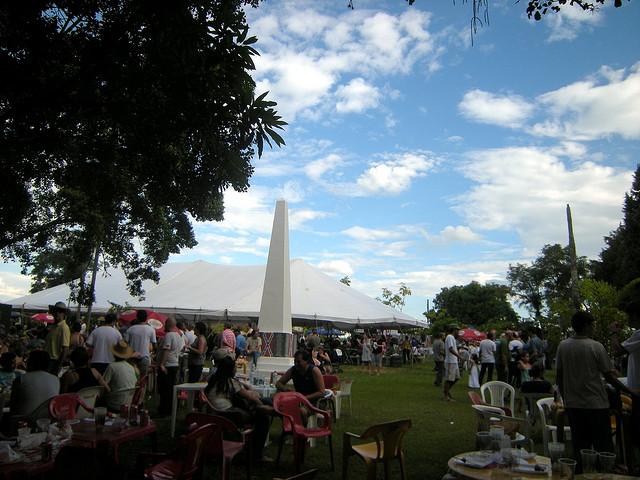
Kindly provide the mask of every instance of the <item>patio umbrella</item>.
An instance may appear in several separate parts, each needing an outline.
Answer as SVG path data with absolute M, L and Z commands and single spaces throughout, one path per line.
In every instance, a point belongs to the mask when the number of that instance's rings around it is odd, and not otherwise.
M 475 340 L 482 340 L 486 339 L 486 334 L 477 330 L 473 329 L 460 329 L 459 332 L 459 338 L 460 338 L 466 341 Z
M 156 337 L 163 338 L 165 334 L 164 327 L 165 322 L 168 317 L 162 314 L 147 310 L 147 319 L 146 323 L 155 329 Z M 128 326 L 132 320 L 136 318 L 137 310 L 126 310 L 118 313 L 118 317 L 121 325 Z
M 54 323 L 55 320 L 53 315 L 48 313 L 40 313 L 34 315 L 30 317 L 31 320 L 44 322 L 47 323 Z

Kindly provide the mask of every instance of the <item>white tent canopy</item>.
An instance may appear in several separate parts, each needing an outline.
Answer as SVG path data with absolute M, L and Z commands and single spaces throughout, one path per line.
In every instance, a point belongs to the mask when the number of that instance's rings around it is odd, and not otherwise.
M 122 270 L 111 270 L 107 276 L 99 276 L 96 283 L 96 301 L 91 309 L 96 313 L 105 313 L 111 307 L 111 303 L 152 310 L 168 315 L 187 318 L 194 316 L 211 319 L 226 317 L 236 321 L 248 319 L 255 321 L 259 315 L 266 265 L 234 266 L 214 264 L 200 260 L 195 262 L 169 263 L 159 268 L 160 282 L 147 281 L 143 283 L 145 293 L 143 298 L 131 297 L 126 289 L 126 281 Z M 425 322 L 398 311 L 332 278 L 297 258 L 291 262 L 291 287 L 292 317 L 294 325 L 312 326 L 330 324 L 337 328 L 351 330 L 357 328 L 375 327 L 393 329 L 417 327 L 426 327 Z M 58 301 L 67 301 L 70 292 L 68 285 L 61 285 L 34 294 L 18 298 L 10 302 L 14 309 L 44 310 Z

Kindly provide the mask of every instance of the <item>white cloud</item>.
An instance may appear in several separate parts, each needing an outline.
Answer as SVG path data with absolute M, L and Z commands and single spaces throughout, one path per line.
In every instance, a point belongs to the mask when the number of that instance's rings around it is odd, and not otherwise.
M 476 89 L 466 93 L 458 106 L 459 110 L 464 117 L 477 122 L 482 123 L 496 125 L 508 128 L 518 128 L 522 126 L 524 121 L 531 115 L 534 107 L 524 99 L 516 95 L 498 95 Z
M 356 181 L 356 187 L 351 193 L 356 196 L 385 195 L 395 195 L 408 189 L 411 185 L 412 180 L 424 176 L 435 166 L 436 162 L 432 159 L 427 158 L 426 155 L 406 153 L 408 154 L 388 155 L 386 160 L 381 162 L 373 162 L 371 167 L 366 170 Z
M 28 295 L 31 284 L 31 278 L 27 276 L 12 272 L 2 271 L 0 274 L 0 303 L 6 302 L 15 298 Z
M 577 38 L 579 32 L 585 28 L 597 25 L 601 22 L 603 14 L 600 10 L 592 13 L 584 10 L 578 6 L 572 6 L 568 3 L 564 5 L 559 13 L 550 12 L 543 17 L 543 21 L 550 31 L 548 42 L 573 40 Z
M 550 118 L 533 126 L 533 134 L 579 140 L 593 140 L 615 134 L 627 139 L 640 139 L 640 62 L 630 67 L 628 75 L 625 69 L 614 70 L 604 65 L 598 73 L 585 80 L 576 82 L 551 92 L 538 96 L 536 101 L 546 107 Z
M 324 174 L 335 169 L 343 164 L 343 160 L 342 157 L 336 154 L 330 154 L 325 157 L 313 161 L 307 164 L 304 168 L 306 175 L 313 180 L 318 180 L 322 178 Z
M 331 261 L 319 262 L 317 265 L 318 268 L 322 270 L 329 275 L 338 275 L 343 277 L 345 276 L 352 275 L 354 271 L 348 262 L 343 260 L 333 260 Z
M 474 152 L 469 155 L 473 159 L 461 169 L 463 174 L 477 184 L 456 199 L 454 210 L 466 219 L 472 229 L 485 231 L 500 230 L 517 232 L 524 246 L 534 252 L 538 251 L 542 245 L 550 243 L 567 244 L 566 205 L 570 203 L 573 213 L 574 227 L 579 254 L 595 258 L 602 247 L 602 237 L 618 226 L 621 216 L 620 210 L 624 194 L 631 183 L 632 173 L 586 161 L 571 167 L 566 166 L 556 154 L 545 149 L 531 148 L 506 148 Z
M 307 2 L 308 8 L 303 5 L 281 4 L 269 10 L 269 5 L 262 6 L 258 21 L 252 21 L 252 12 L 248 11 L 251 33 L 260 38 L 256 46 L 262 55 L 255 58 L 256 70 L 254 76 L 257 80 L 257 92 L 270 91 L 270 98 L 277 100 L 279 113 L 290 123 L 299 115 L 314 120 L 327 119 L 322 113 L 335 104 L 339 113 L 362 113 L 367 110 L 381 107 L 383 97 L 377 88 L 372 85 L 372 80 L 384 75 L 408 75 L 418 68 L 426 72 L 433 72 L 441 68 L 438 58 L 445 52 L 436 42 L 438 37 L 429 31 L 431 14 L 417 9 L 409 9 L 398 15 L 359 9 L 331 18 L 320 12 L 321 5 Z M 385 96 L 388 102 L 394 95 Z M 347 84 L 345 78 L 351 78 Z
M 451 243 L 455 242 L 466 243 L 476 242 L 482 238 L 480 235 L 472 231 L 469 227 L 465 226 L 458 226 L 454 227 L 449 225 L 440 232 L 438 236 L 440 241 L 447 243 Z
M 341 232 L 343 234 L 360 241 L 373 241 L 394 239 L 401 238 L 404 234 L 396 228 L 387 230 L 377 229 L 371 229 L 355 226 Z
M 361 113 L 366 110 L 375 108 L 378 106 L 381 95 L 377 87 L 367 84 L 363 78 L 357 78 L 352 80 L 346 86 L 341 86 L 337 89 L 336 96 L 338 100 L 336 104 L 336 109 L 338 113 Z

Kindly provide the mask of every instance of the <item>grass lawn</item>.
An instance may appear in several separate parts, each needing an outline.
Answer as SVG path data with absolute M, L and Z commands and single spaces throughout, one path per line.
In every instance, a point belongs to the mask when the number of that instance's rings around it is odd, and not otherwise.
M 435 374 L 432 361 L 420 364 L 395 368 L 385 367 L 380 377 L 362 374 L 357 366 L 344 366 L 340 377 L 354 379 L 352 390 L 353 415 L 348 415 L 348 401 L 343 403 L 343 414 L 338 422 L 332 424 L 335 470 L 331 473 L 328 446 L 326 440 L 320 438 L 315 448 L 309 448 L 303 471 L 312 468 L 320 469 L 317 479 L 339 479 L 342 475 L 342 449 L 344 432 L 362 433 L 370 426 L 378 423 L 409 418 L 412 422 L 412 427 L 405 436 L 402 448 L 405 454 L 409 479 L 440 479 L 446 471 L 447 459 L 458 453 L 473 450 L 475 442 L 476 420 L 468 395 L 468 378 L 466 374 L 451 391 L 457 403 L 444 402 L 442 390 L 433 385 Z M 253 470 L 253 478 L 263 480 L 293 475 L 292 445 L 285 445 L 279 469 L 272 465 L 256 466 Z M 122 445 L 120 451 L 121 461 L 126 465 L 133 466 L 138 451 L 149 449 L 148 441 L 143 440 Z M 169 419 L 158 419 L 160 451 L 170 451 L 177 441 L 169 436 Z M 276 458 L 281 421 L 275 418 L 271 432 L 271 443 L 265 450 L 266 455 Z M 348 478 L 366 478 L 364 462 L 356 457 L 350 457 Z M 239 464 L 233 467 L 231 474 L 233 480 L 246 479 L 246 470 Z M 205 469 L 205 479 L 221 478 L 221 470 L 215 466 Z M 186 427 L 183 422 L 185 411 L 178 412 L 177 435 L 186 433 Z M 391 473 L 394 478 L 400 478 L 398 464 L 394 462 Z M 154 412 L 155 402 L 153 398 L 148 403 L 150 410 Z M 379 478 L 384 477 L 379 467 Z

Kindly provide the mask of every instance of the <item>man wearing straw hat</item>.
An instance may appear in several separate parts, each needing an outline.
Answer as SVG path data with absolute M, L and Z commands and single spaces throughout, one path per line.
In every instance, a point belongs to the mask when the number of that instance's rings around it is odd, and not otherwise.
M 135 369 L 128 360 L 135 357 L 136 354 L 126 341 L 121 339 L 116 343 L 109 345 L 109 348 L 114 357 L 114 362 L 110 363 L 107 367 L 104 374 L 104 380 L 109 386 L 110 392 L 115 393 L 133 388 L 135 388 L 137 380 Z M 121 399 L 116 395 L 110 395 L 107 400 L 107 407 L 111 410 L 119 410 L 121 403 Z
M 50 359 L 47 371 L 56 376 L 66 359 L 69 353 L 70 337 L 70 331 L 69 327 L 66 323 L 66 318 L 69 311 L 65 303 L 60 301 L 54 305 L 49 307 L 49 311 L 54 317 L 54 325 L 48 333 L 45 342 L 44 349 L 49 355 Z

